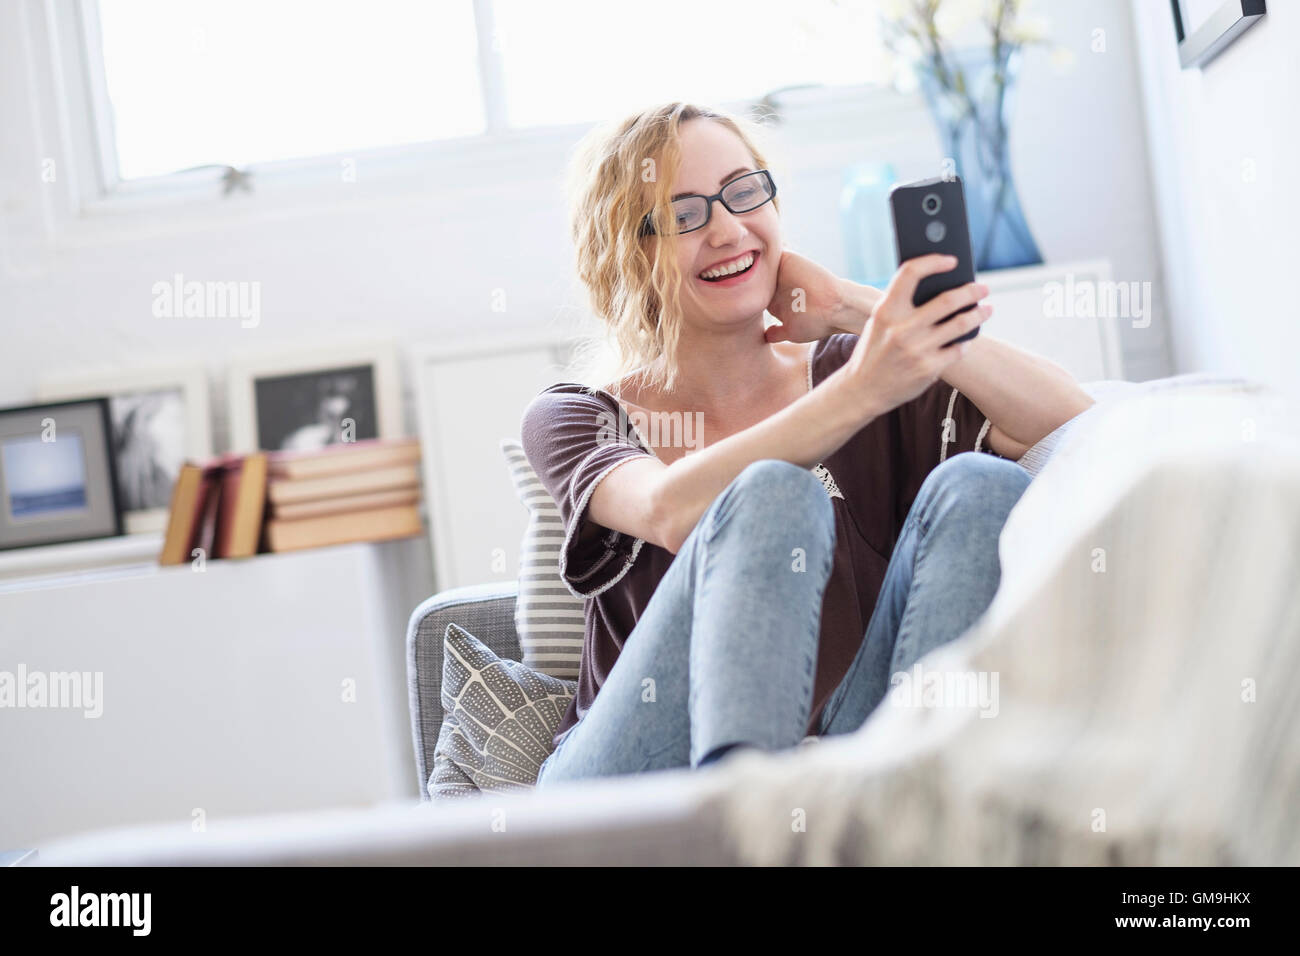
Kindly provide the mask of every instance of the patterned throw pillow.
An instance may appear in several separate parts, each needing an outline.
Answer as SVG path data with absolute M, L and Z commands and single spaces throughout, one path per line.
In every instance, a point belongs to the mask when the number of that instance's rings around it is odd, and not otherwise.
M 552 751 L 552 739 L 576 689 L 577 684 L 534 671 L 521 663 L 502 659 L 454 622 L 448 624 L 444 637 L 444 660 L 441 700 L 444 714 L 427 791 L 433 800 L 476 795 L 480 791 L 526 791 L 535 786 L 539 768 Z
M 528 512 L 528 521 L 521 544 L 515 622 L 524 664 L 537 671 L 563 679 L 577 679 L 584 636 L 584 599 L 572 595 L 559 574 L 559 559 L 565 532 L 557 505 L 538 479 L 517 439 L 505 438 L 500 443 L 516 492 Z

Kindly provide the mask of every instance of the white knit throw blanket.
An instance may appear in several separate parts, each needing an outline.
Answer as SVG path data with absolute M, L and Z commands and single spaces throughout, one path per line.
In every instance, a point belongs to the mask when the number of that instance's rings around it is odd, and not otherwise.
M 1176 389 L 1146 389 L 1101 403 L 1057 448 L 1010 516 L 1001 539 L 1002 583 L 990 609 L 964 637 L 929 656 L 855 734 L 820 740 L 779 755 L 741 754 L 718 770 L 731 778 L 708 800 L 743 861 L 756 864 L 1300 864 L 1300 496 L 1299 413 L 1265 390 L 1203 382 Z M 996 689 L 995 706 L 963 706 L 950 691 L 969 672 L 968 688 Z M 906 696 L 929 679 L 932 694 Z

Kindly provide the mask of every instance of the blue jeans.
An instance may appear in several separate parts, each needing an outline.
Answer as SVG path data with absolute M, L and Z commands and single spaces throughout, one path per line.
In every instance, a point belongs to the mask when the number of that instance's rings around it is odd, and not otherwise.
M 702 765 L 734 744 L 775 751 L 799 744 L 810 722 L 822 595 L 831 570 L 836 532 L 833 509 L 822 483 L 809 469 L 770 458 L 750 464 L 710 505 L 670 565 L 588 711 L 542 765 L 537 784 Z M 890 675 L 907 669 L 929 651 L 962 635 L 989 606 L 1001 578 L 996 546 L 1004 521 L 1031 477 L 1013 462 L 966 451 L 936 466 L 923 482 L 891 556 L 878 600 L 858 653 L 820 715 L 819 736 L 856 731 L 888 692 Z

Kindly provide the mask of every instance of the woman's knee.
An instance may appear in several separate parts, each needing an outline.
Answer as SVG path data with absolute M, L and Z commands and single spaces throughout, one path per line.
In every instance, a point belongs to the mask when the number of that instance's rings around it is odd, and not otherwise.
M 761 459 L 746 466 L 721 494 L 716 502 L 715 526 L 741 515 L 750 516 L 767 524 L 777 521 L 787 521 L 801 529 L 819 525 L 834 530 L 834 511 L 822 481 L 809 469 L 778 459 Z
M 580 719 L 577 724 L 569 728 L 564 737 L 560 739 L 558 746 L 554 746 L 550 754 L 544 759 L 539 767 L 535 785 L 539 787 L 546 783 L 558 782 L 564 780 L 564 773 L 561 764 L 564 745 L 572 738 L 582 721 Z
M 974 451 L 958 453 L 942 462 L 928 474 L 918 494 L 918 502 L 925 500 L 931 508 L 946 511 L 970 508 L 985 513 L 992 511 L 1009 513 L 1030 483 L 1031 476 L 1013 461 Z

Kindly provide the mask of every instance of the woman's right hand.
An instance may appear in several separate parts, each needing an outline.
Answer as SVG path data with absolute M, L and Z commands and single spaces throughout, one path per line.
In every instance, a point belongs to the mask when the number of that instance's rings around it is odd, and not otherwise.
M 904 262 L 875 306 L 867 325 L 845 367 L 847 376 L 866 397 L 868 405 L 881 415 L 919 396 L 938 379 L 944 370 L 961 359 L 974 340 L 944 347 L 949 342 L 983 323 L 992 312 L 989 306 L 979 305 L 938 325 L 939 320 L 988 296 L 989 288 L 975 281 L 944 292 L 919 307 L 912 305 L 917 286 L 925 276 L 951 270 L 957 263 L 957 258 L 933 253 Z

